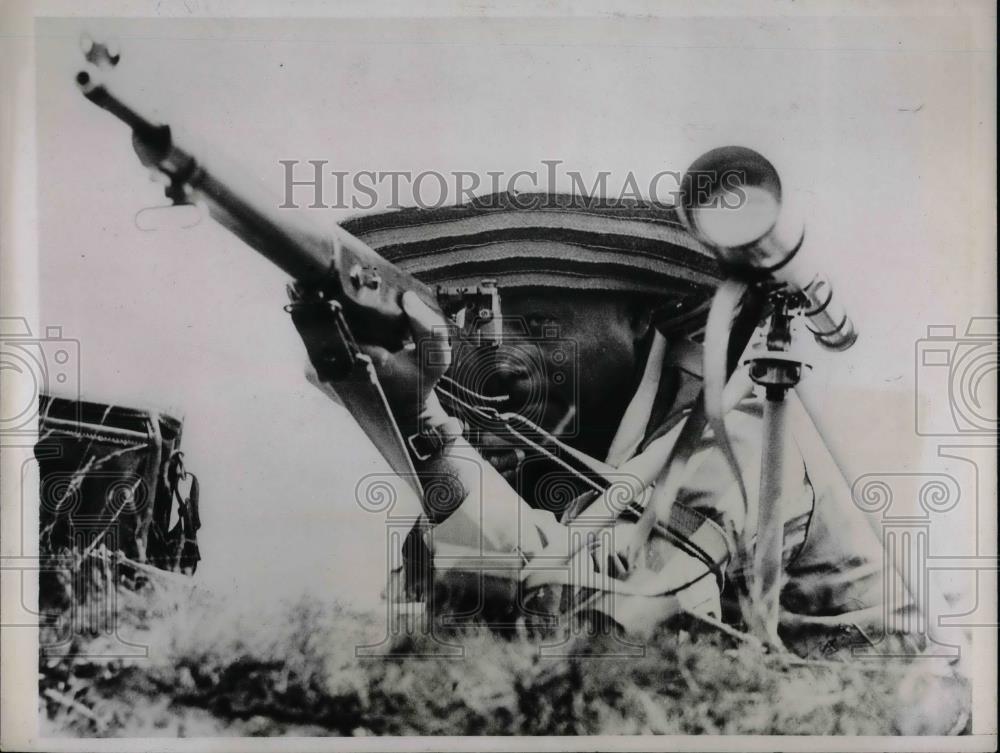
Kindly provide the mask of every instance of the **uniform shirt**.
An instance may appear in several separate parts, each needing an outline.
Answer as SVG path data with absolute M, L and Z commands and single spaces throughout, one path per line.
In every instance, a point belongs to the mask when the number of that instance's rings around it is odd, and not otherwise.
M 793 411 L 785 458 L 781 505 L 784 527 L 782 604 L 788 611 L 808 615 L 843 615 L 846 623 L 862 618 L 870 625 L 877 620 L 886 587 L 882 544 L 852 499 L 850 491 L 803 412 Z M 430 540 L 438 571 L 470 567 L 511 579 L 525 563 L 529 569 L 550 570 L 552 583 L 573 582 L 567 571 L 573 569 L 574 527 L 561 524 L 554 512 L 531 507 L 480 457 L 479 484 L 450 517 L 435 527 Z M 744 554 L 753 550 L 758 514 L 761 458 L 762 402 L 748 398 L 726 416 L 727 431 L 744 480 L 748 498 L 744 501 L 731 469 L 711 432 L 707 431 L 688 462 L 676 503 L 691 508 L 713 521 L 727 534 L 730 552 L 726 578 L 732 583 L 744 578 L 749 565 Z M 605 584 L 599 588 L 618 591 L 612 617 L 628 626 L 649 627 L 675 609 L 709 608 L 720 596 L 703 563 L 654 536 L 648 546 L 658 550 L 619 580 L 585 572 L 577 585 Z M 456 452 L 455 462 L 476 463 L 477 454 L 467 445 Z M 611 530 L 611 536 L 629 535 L 629 524 L 619 524 Z M 631 595 L 631 584 L 642 582 L 642 596 Z M 663 585 L 656 596 L 648 594 L 650 583 Z M 908 597 L 892 608 L 909 608 L 912 604 Z

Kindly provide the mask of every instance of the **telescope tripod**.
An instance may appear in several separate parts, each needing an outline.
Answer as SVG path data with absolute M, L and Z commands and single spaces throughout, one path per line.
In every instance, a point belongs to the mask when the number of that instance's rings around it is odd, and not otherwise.
M 784 534 L 784 505 L 786 462 L 788 447 L 788 392 L 795 389 L 801 378 L 803 368 L 812 368 L 792 351 L 792 321 L 804 303 L 799 295 L 781 289 L 770 294 L 770 311 L 764 324 L 763 343 L 752 349 L 744 364 L 749 366 L 749 376 L 754 383 L 764 388 L 762 443 L 756 537 L 753 553 L 752 574 L 749 582 L 751 603 L 758 618 L 755 628 L 759 638 L 775 646 L 782 645 L 778 636 L 783 569 L 782 562 Z

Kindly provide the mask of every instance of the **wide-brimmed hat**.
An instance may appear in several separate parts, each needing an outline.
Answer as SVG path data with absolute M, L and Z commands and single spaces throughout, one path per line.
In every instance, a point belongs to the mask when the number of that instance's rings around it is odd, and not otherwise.
M 624 291 L 667 296 L 709 296 L 722 277 L 714 256 L 685 230 L 674 207 L 658 203 L 620 200 L 610 201 L 567 194 L 500 194 L 482 196 L 464 204 L 433 209 L 413 208 L 358 216 L 343 223 L 343 228 L 365 242 L 385 258 L 428 284 L 472 288 L 486 279 L 496 279 L 501 289 L 547 287 Z

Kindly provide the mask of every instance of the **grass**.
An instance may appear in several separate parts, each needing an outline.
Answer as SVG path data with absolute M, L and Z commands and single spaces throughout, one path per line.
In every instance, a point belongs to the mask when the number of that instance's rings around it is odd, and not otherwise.
M 312 600 L 268 606 L 204 592 L 187 580 L 155 576 L 140 590 L 107 585 L 104 592 L 117 594 L 118 636 L 76 630 L 71 641 L 45 651 L 40 659 L 40 698 L 45 734 L 78 736 L 309 735 L 488 735 L 689 734 L 891 734 L 898 688 L 908 667 L 899 663 L 818 663 L 792 666 L 714 630 L 691 624 L 664 629 L 647 642 L 642 656 L 605 656 L 618 646 L 610 636 L 579 636 L 568 641 L 563 657 L 540 657 L 539 640 L 523 630 L 501 637 L 480 626 L 450 633 L 448 641 L 462 650 L 462 658 L 444 656 L 441 644 L 421 635 L 402 635 L 370 657 L 357 657 L 355 647 L 375 643 L 385 632 L 379 615 L 358 613 Z M 149 647 L 146 657 L 122 657 L 120 636 Z M 41 640 L 51 644 L 60 630 L 54 624 L 42 629 Z

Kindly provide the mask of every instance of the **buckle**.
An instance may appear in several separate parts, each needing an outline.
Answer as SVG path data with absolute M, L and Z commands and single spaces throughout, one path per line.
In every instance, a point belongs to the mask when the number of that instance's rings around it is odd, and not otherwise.
M 435 428 L 431 428 L 418 431 L 406 437 L 406 442 L 412 453 L 415 460 L 419 461 L 423 461 L 427 460 L 440 451 L 444 446 L 445 442 L 444 438 L 439 430 Z

